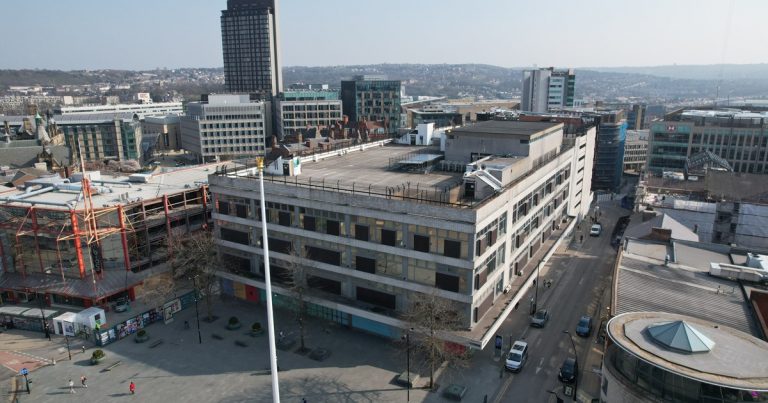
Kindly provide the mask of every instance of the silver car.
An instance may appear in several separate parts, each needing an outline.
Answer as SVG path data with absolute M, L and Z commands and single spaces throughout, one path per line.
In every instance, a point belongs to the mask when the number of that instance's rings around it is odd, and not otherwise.
M 544 327 L 550 317 L 549 313 L 547 309 L 539 309 L 531 318 L 531 326 L 536 327 Z

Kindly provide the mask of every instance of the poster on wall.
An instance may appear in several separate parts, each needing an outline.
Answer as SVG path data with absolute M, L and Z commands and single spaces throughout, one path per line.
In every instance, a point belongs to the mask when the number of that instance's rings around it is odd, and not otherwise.
M 165 323 L 168 324 L 173 322 L 173 314 L 181 310 L 181 303 L 179 298 L 173 300 L 166 303 L 163 308 Z
M 105 331 L 105 332 L 99 334 L 100 340 L 101 345 L 105 345 L 108 344 L 109 340 L 109 332 Z

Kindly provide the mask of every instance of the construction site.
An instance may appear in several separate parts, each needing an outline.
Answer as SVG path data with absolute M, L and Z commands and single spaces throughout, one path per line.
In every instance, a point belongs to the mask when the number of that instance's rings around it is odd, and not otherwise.
M 170 246 L 175 237 L 206 227 L 210 222 L 211 206 L 206 177 L 217 169 L 217 165 L 201 165 L 169 171 L 106 177 L 97 171 L 73 174 L 69 179 L 55 174 L 29 180 L 20 186 L 0 193 L 0 303 L 33 303 L 47 306 L 74 307 L 99 307 L 107 311 L 115 308 L 115 304 L 123 304 L 141 297 L 148 279 L 169 275 L 166 262 L 172 251 Z

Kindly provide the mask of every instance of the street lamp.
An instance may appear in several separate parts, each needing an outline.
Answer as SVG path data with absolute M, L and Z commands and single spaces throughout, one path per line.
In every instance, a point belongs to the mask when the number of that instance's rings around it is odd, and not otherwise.
M 67 348 L 68 355 L 70 362 L 72 359 L 70 347 L 70 342 L 68 336 L 69 335 L 65 335 L 65 339 Z
M 199 344 L 202 344 L 202 340 L 200 326 L 199 311 L 198 304 L 199 296 L 199 292 L 196 281 L 197 275 L 195 275 L 192 279 L 195 291 L 195 308 L 197 327 L 198 334 Z
M 412 328 L 406 330 L 405 336 L 407 351 L 407 402 L 411 401 L 410 400 L 411 379 L 410 366 L 410 332 L 414 329 Z
M 259 175 L 260 197 L 260 206 L 263 244 L 262 242 L 264 263 L 265 269 L 265 288 L 267 300 L 268 332 L 272 389 L 273 403 L 280 403 L 279 390 L 279 384 L 277 358 L 275 340 L 274 317 L 273 313 L 272 294 L 268 241 L 265 201 L 265 196 L 263 180 L 264 162 L 263 157 L 257 157 L 257 168 Z
M 579 375 L 578 355 L 574 340 L 571 333 L 567 330 L 563 330 L 563 333 L 567 335 L 572 345 L 574 351 L 575 363 L 574 386 L 574 401 L 578 400 L 577 399 L 577 394 Z
M 41 294 L 36 291 L 35 290 L 35 295 L 38 302 L 39 307 L 41 314 L 41 319 L 43 323 L 43 328 L 45 335 L 44 337 L 48 338 L 49 341 L 51 341 L 50 331 L 49 328 L 45 315 L 43 307 L 43 302 L 40 296 Z
M 536 269 L 536 277 L 534 282 L 535 286 L 535 290 L 534 301 L 531 307 L 531 313 L 532 315 L 536 313 L 536 311 L 538 304 L 538 297 L 539 279 L 539 275 L 541 263 L 541 259 L 537 264 Z

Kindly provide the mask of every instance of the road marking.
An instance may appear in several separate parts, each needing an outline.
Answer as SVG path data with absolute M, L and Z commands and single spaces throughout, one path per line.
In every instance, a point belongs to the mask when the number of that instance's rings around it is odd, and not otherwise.
M 536 368 L 535 373 L 538 374 L 541 370 L 543 368 L 542 366 L 544 362 L 544 357 L 542 357 L 537 367 Z

